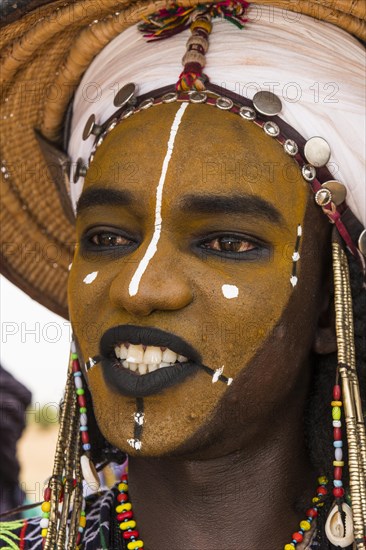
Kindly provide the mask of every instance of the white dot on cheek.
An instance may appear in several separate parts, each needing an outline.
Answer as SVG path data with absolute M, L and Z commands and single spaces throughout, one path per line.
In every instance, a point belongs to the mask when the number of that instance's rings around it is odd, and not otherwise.
M 87 284 L 91 284 L 96 278 L 98 274 L 98 270 L 87 275 L 86 276 L 83 280 L 84 283 Z
M 239 290 L 237 286 L 233 285 L 225 284 L 223 285 L 222 286 L 222 292 L 224 297 L 228 299 L 230 299 L 237 298 L 239 294 Z

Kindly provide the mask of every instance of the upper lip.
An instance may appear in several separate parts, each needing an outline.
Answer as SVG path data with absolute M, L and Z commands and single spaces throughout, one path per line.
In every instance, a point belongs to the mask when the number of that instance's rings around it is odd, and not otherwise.
M 148 346 L 166 347 L 178 354 L 186 357 L 191 361 L 197 363 L 201 363 L 201 357 L 199 353 L 194 347 L 177 335 L 152 327 L 146 327 L 131 325 L 120 325 L 108 329 L 103 335 L 100 341 L 100 352 L 103 357 L 115 357 L 114 351 L 114 347 L 126 342 L 137 345 L 140 344 Z

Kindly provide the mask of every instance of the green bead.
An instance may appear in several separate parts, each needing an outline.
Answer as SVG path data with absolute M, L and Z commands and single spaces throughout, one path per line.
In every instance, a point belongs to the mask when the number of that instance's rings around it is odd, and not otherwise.
M 341 411 L 340 407 L 336 406 L 332 408 L 332 416 L 333 420 L 340 420 L 341 416 Z
M 85 407 L 80 407 L 79 412 L 81 413 L 85 413 L 87 412 L 87 408 Z
M 78 359 L 78 355 L 75 353 L 71 353 L 71 357 L 73 360 L 77 360 Z
M 43 512 L 42 514 L 42 518 L 47 518 L 47 520 L 50 516 L 50 513 L 48 512 Z
M 84 389 L 80 388 L 76 390 L 77 395 L 84 395 Z
M 82 511 L 81 512 L 81 516 L 86 516 L 86 512 L 84 510 Z

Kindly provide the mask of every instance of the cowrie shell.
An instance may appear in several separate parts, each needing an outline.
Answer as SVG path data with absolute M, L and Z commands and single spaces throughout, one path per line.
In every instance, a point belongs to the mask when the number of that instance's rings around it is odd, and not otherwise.
M 344 525 L 337 504 L 333 507 L 328 516 L 325 526 L 325 532 L 328 539 L 333 545 L 345 548 L 352 544 L 354 540 L 353 523 L 352 512 L 350 507 L 346 503 L 342 503 L 342 509 L 345 514 L 345 527 Z
M 94 492 L 98 491 L 100 487 L 100 480 L 94 465 L 90 459 L 85 454 L 81 456 L 80 460 L 83 477 L 89 488 Z

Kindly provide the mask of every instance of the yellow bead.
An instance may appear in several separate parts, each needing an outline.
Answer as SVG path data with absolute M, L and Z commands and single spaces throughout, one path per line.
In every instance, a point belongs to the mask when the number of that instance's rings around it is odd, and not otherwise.
M 85 516 L 81 516 L 79 522 L 79 526 L 84 528 L 86 525 L 86 518 Z
M 128 484 L 126 483 L 121 482 L 120 484 L 119 482 L 118 489 L 120 491 L 128 491 Z
M 341 416 L 341 410 L 338 406 L 334 406 L 332 410 L 332 416 L 333 420 L 340 420 Z
M 121 504 L 116 507 L 116 511 L 117 513 L 121 513 L 125 511 L 130 511 L 132 508 L 132 504 L 128 502 Z
M 144 544 L 142 540 L 135 540 L 137 541 L 132 541 L 127 544 L 127 546 L 128 550 L 133 550 L 141 548 L 143 548 Z
M 342 401 L 332 401 L 331 404 L 332 407 L 341 407 L 342 405 Z
M 291 543 L 288 543 L 290 544 L 286 544 L 284 547 L 284 550 L 294 550 L 295 546 Z
M 47 536 L 47 532 L 48 530 L 49 529 L 45 528 L 41 530 L 41 534 L 43 538 Z
M 338 467 L 343 467 L 344 465 L 344 461 L 335 461 L 337 460 L 333 461 L 333 466 Z
M 326 485 L 328 482 L 328 478 L 325 476 L 320 476 L 318 479 L 318 483 L 321 485 Z
M 307 531 L 310 530 L 310 526 L 311 527 L 309 522 L 305 520 L 304 520 L 300 522 L 300 527 L 303 531 Z
M 51 508 L 51 505 L 49 501 L 44 501 L 46 502 L 43 502 L 41 506 L 41 510 L 44 512 L 49 512 Z
M 120 525 L 119 525 L 121 530 L 126 530 L 130 528 L 133 529 L 136 527 L 136 522 L 134 520 L 130 520 L 130 521 L 120 523 Z
M 312 502 L 316 504 L 317 503 L 321 500 L 317 497 L 313 497 L 312 500 Z

